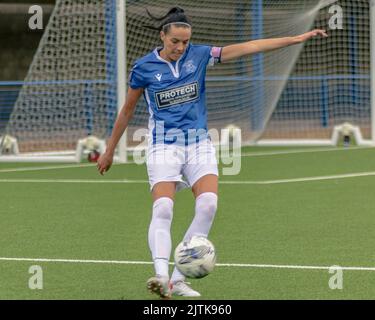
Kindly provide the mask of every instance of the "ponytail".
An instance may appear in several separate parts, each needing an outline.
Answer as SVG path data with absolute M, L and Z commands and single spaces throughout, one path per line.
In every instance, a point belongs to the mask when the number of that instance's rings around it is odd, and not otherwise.
M 168 32 L 172 24 L 179 25 L 185 27 L 190 27 L 191 29 L 191 24 L 190 20 L 185 14 L 183 9 L 179 7 L 172 7 L 167 14 L 161 17 L 157 17 L 150 13 L 150 12 L 146 7 L 146 11 L 149 17 L 153 20 L 159 22 L 159 26 L 149 25 L 143 25 L 143 27 L 153 30 Z

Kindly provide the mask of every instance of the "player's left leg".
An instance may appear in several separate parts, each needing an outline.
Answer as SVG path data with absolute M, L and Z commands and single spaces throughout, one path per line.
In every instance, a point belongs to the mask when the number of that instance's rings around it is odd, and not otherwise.
M 197 235 L 207 237 L 211 228 L 216 213 L 218 198 L 218 170 L 217 165 L 216 152 L 211 142 L 207 139 L 189 148 L 188 155 L 188 162 L 183 171 L 184 175 L 192 187 L 192 191 L 195 197 L 195 215 L 193 220 L 183 239 L 185 241 L 189 240 L 192 236 Z
M 217 195 L 218 191 L 218 176 L 214 174 L 207 174 L 199 179 L 192 187 L 192 191 L 196 199 L 201 195 L 206 192 L 213 193 Z
M 189 239 L 195 235 L 207 237 L 211 228 L 216 212 L 217 208 L 218 196 L 218 175 L 209 174 L 200 178 L 192 187 L 192 191 L 195 197 L 195 215 L 193 220 L 189 228 L 186 233 L 184 238 Z
M 218 186 L 218 176 L 210 174 L 212 175 L 207 175 L 201 178 L 193 185 L 192 190 L 196 199 L 195 210 L 195 215 L 191 224 L 184 237 L 185 241 L 196 235 L 207 237 L 211 228 L 217 208 L 217 204 L 218 196 L 217 198 Z M 186 284 L 184 275 L 179 272 L 175 267 L 171 278 L 172 288 L 172 294 L 177 295 L 194 297 L 195 296 L 200 296 L 199 292 L 195 291 Z
M 193 147 L 198 151 L 192 154 L 191 161 L 184 169 L 184 174 L 192 187 L 192 191 L 195 197 L 195 215 L 191 224 L 184 237 L 183 241 L 188 241 L 192 236 L 197 235 L 207 237 L 211 228 L 216 213 L 218 198 L 218 173 L 214 147 L 209 141 L 205 141 L 197 148 Z M 184 275 L 175 267 L 170 281 L 173 285 L 172 294 L 186 296 L 200 296 L 200 294 L 186 285 Z

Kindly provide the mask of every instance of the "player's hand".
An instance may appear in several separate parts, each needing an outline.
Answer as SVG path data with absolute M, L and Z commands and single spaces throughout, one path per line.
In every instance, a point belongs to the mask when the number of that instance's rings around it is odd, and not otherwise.
M 107 171 L 109 170 L 113 162 L 113 154 L 106 152 L 100 156 L 97 162 L 97 168 L 100 174 L 102 175 Z
M 297 41 L 301 43 L 306 41 L 312 38 L 320 36 L 325 38 L 329 36 L 328 35 L 325 30 L 320 29 L 316 29 L 309 32 L 302 34 L 298 36 L 296 36 Z

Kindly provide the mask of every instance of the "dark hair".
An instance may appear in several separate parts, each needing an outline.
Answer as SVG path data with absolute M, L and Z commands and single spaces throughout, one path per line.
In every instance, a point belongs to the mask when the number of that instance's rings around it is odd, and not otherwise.
M 183 9 L 179 7 L 172 7 L 167 14 L 161 17 L 157 17 L 151 14 L 147 8 L 146 9 L 147 13 L 151 19 L 160 22 L 159 26 L 147 25 L 143 25 L 143 27 L 150 29 L 159 31 L 163 31 L 166 33 L 168 32 L 170 28 L 172 23 L 180 23 L 189 25 L 191 28 L 191 24 L 190 20 L 185 14 Z

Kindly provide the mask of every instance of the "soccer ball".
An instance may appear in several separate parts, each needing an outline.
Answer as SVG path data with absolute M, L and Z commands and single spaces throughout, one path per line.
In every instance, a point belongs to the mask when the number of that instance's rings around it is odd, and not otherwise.
M 100 154 L 97 150 L 93 150 L 89 152 L 88 157 L 88 161 L 91 162 L 97 162 L 98 158 L 99 160 Z
M 189 278 L 201 278 L 207 276 L 214 268 L 216 261 L 216 252 L 214 246 L 211 241 L 203 237 L 199 236 L 193 236 L 190 241 L 186 242 L 181 242 L 176 248 L 174 254 L 175 263 L 178 270 L 184 275 Z

